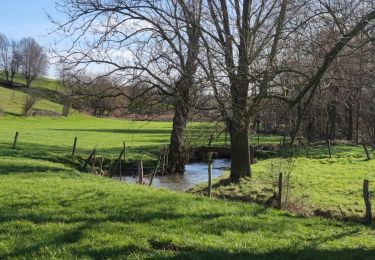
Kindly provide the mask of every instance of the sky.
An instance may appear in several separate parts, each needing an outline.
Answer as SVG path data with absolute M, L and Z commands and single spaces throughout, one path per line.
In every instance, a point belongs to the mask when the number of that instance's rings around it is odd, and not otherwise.
M 24 37 L 34 37 L 38 43 L 47 49 L 53 46 L 54 41 L 58 39 L 56 35 L 47 35 L 53 29 L 53 25 L 49 21 L 46 12 L 55 18 L 60 15 L 55 9 L 55 0 L 0 0 L 1 1 L 0 28 L 0 33 L 5 34 L 8 38 L 18 40 Z M 48 76 L 55 77 L 56 75 L 53 65 L 48 74 Z

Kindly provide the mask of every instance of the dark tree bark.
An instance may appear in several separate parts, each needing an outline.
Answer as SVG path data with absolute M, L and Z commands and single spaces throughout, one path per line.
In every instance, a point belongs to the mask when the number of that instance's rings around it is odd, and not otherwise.
M 190 109 L 190 101 L 189 88 L 182 87 L 180 88 L 184 94 L 177 98 L 176 99 L 174 107 L 174 112 L 173 125 L 170 142 L 169 149 L 168 160 L 167 173 L 184 173 L 185 169 L 185 165 L 188 161 L 187 149 L 186 145 L 184 141 L 184 135 L 186 127 L 188 120 Z
M 230 180 L 234 182 L 239 182 L 240 178 L 245 177 L 251 177 L 250 155 L 249 144 L 249 139 L 248 141 L 249 134 L 248 130 L 238 126 L 232 123 L 230 127 L 231 149 L 231 169 Z
M 328 110 L 328 114 L 327 131 L 327 139 L 331 140 L 335 140 L 336 136 L 336 126 L 337 112 L 336 105 L 332 103 L 330 105 L 329 103 L 327 110 Z
M 353 139 L 353 109 L 352 100 L 350 100 L 348 104 L 347 111 L 348 120 L 347 121 L 347 132 L 346 139 L 350 141 L 351 140 Z
M 315 124 L 315 117 L 311 115 L 309 115 L 307 125 L 306 131 L 307 135 L 307 139 L 310 143 L 311 142 L 314 140 Z

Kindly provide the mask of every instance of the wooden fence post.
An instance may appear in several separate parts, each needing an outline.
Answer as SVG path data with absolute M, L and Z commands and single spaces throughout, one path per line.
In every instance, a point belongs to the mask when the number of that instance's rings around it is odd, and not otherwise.
M 371 203 L 370 199 L 369 186 L 369 181 L 365 179 L 363 183 L 363 194 L 365 205 L 365 223 L 367 224 L 371 224 L 372 220 Z
M 121 150 L 121 151 L 117 160 L 115 164 L 114 168 L 112 168 L 111 174 L 111 178 L 113 175 L 113 171 L 117 171 L 116 170 L 119 166 L 120 174 L 120 182 L 121 180 L 122 175 L 121 170 L 121 161 L 124 151 L 125 150 Z M 119 165 L 120 163 L 120 167 Z
M 125 171 L 126 155 L 126 143 L 124 140 L 123 145 L 123 154 L 124 164 L 124 168 L 123 170 L 125 175 Z M 121 158 L 120 161 L 120 182 L 122 179 L 121 164 Z
M 208 171 L 208 194 L 211 199 L 212 187 L 212 163 L 213 165 L 212 156 L 212 152 L 209 152 L 207 155 Z
M 91 160 L 92 158 L 96 153 L 96 147 L 95 147 L 90 155 L 86 160 L 82 168 L 82 170 L 85 170 L 88 164 Z
M 94 171 L 96 164 L 96 153 L 95 153 L 91 161 L 91 172 L 95 172 Z
M 99 170 L 100 175 L 104 175 L 103 169 L 103 165 L 104 159 L 105 158 L 101 157 L 100 162 L 100 172 Z
M 119 162 L 118 166 L 119 164 L 119 181 L 122 181 L 122 171 L 121 158 L 120 158 Z
M 365 142 L 362 142 L 362 145 L 364 149 L 366 156 L 367 160 L 371 160 L 371 157 L 366 144 Z
M 331 160 L 332 156 L 331 145 L 331 141 L 332 140 L 328 139 L 328 144 L 327 142 L 328 146 L 329 157 Z
M 168 163 L 169 157 L 169 147 L 166 148 L 165 161 L 165 174 L 169 173 L 168 172 L 168 165 L 169 161 Z
M 157 165 L 154 171 L 155 172 L 152 172 L 150 177 L 149 186 L 152 186 L 153 180 L 158 171 L 160 166 L 162 162 L 162 155 L 160 155 L 159 158 Z
M 280 171 L 279 175 L 278 184 L 278 190 L 277 205 L 278 209 L 282 209 L 282 197 L 283 181 L 283 175 Z
M 142 160 L 140 160 L 138 166 L 138 170 L 139 184 L 142 185 L 143 183 L 143 164 Z
M 14 140 L 13 147 L 11 148 L 15 149 L 16 147 L 19 135 L 19 134 L 18 130 L 15 135 Z
M 77 141 L 77 137 L 75 137 L 74 140 L 72 151 L 72 156 L 76 155 L 75 154 Z

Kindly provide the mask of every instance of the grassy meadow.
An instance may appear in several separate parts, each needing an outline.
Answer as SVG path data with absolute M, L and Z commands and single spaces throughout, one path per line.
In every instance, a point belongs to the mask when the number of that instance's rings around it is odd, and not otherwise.
M 307 157 L 305 150 L 300 149 L 293 158 L 275 158 L 264 160 L 259 160 L 256 164 L 252 165 L 252 178 L 245 179 L 240 185 L 231 184 L 222 186 L 220 180 L 229 177 L 229 173 L 214 181 L 213 195 L 218 197 L 230 199 L 236 199 L 246 201 L 256 201 L 262 203 L 266 203 L 269 199 L 277 190 L 277 184 L 279 172 L 284 173 L 284 190 L 289 187 L 288 199 L 289 199 L 291 210 L 299 212 L 309 215 L 316 211 L 324 215 L 345 219 L 360 218 L 364 216 L 364 205 L 362 187 L 364 178 L 370 180 L 370 192 L 375 195 L 375 160 L 367 161 L 362 146 L 347 145 L 339 144 L 332 147 L 333 155 L 332 159 L 328 158 L 327 146 L 323 145 L 317 145 L 311 148 Z M 204 193 L 206 190 L 204 186 L 193 188 L 193 193 Z M 285 183 L 289 175 L 289 186 Z
M 0 160 L 0 259 L 170 259 L 288 259 L 292 258 L 307 259 L 371 259 L 375 254 L 374 230 L 372 226 L 368 227 L 314 217 L 301 217 L 281 211 L 266 208 L 260 205 L 238 202 L 225 201 L 135 185 L 126 184 L 98 176 L 81 173 L 60 164 L 37 159 L 10 157 L 5 160 L 17 164 L 19 168 L 3 168 L 4 158 Z
M 375 160 L 366 161 L 362 147 L 341 144 L 333 146 L 333 159 L 328 159 L 325 145 L 317 145 L 310 148 L 308 153 L 301 148 L 292 159 L 280 158 L 262 159 L 252 166 L 254 177 L 242 181 L 240 185 L 221 185 L 219 179 L 228 178 L 228 173 L 214 182 L 213 195 L 218 198 L 211 199 L 194 194 L 186 194 L 119 182 L 115 180 L 77 171 L 67 161 L 70 157 L 74 137 L 78 138 L 76 157 L 86 158 L 95 146 L 99 156 L 116 159 L 126 140 L 128 160 L 155 161 L 160 147 L 168 144 L 171 131 L 171 122 L 152 122 L 96 118 L 83 115 L 73 115 L 69 117 L 19 117 L 26 95 L 23 88 L 14 90 L 0 86 L 0 106 L 6 113 L 0 119 L 0 259 L 145 259 L 291 259 L 373 259 L 375 255 L 374 225 L 365 226 L 356 222 L 347 222 L 318 217 L 310 217 L 272 209 L 263 205 L 275 192 L 278 172 L 290 173 L 289 190 L 292 211 L 311 216 L 316 209 L 338 218 L 359 218 L 363 217 L 362 181 L 369 178 L 371 191 L 375 180 Z M 54 80 L 42 79 L 32 85 L 33 92 L 41 94 L 35 108 L 60 113 L 62 108 L 57 101 L 59 87 Z M 217 126 L 201 123 L 189 123 L 187 141 L 197 146 L 206 144 Z M 280 136 L 260 136 L 259 144 L 279 144 Z M 212 145 L 224 145 L 224 134 L 215 135 Z M 16 149 L 11 148 L 16 130 L 20 133 Z M 203 194 L 205 183 L 193 189 L 193 193 Z M 251 143 L 257 144 L 257 136 L 251 136 Z

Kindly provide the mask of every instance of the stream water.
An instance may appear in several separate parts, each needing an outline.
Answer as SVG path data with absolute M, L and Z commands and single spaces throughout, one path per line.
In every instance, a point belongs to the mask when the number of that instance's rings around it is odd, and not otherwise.
M 152 186 L 157 187 L 164 188 L 177 191 L 186 191 L 190 189 L 196 185 L 208 181 L 208 168 L 207 163 L 193 163 L 186 165 L 185 174 L 176 176 L 177 175 L 155 176 Z M 230 169 L 230 160 L 220 159 L 216 159 L 213 163 L 212 178 L 220 177 L 225 171 Z M 122 178 L 123 181 L 131 183 L 136 183 L 138 180 L 138 176 L 127 176 Z

